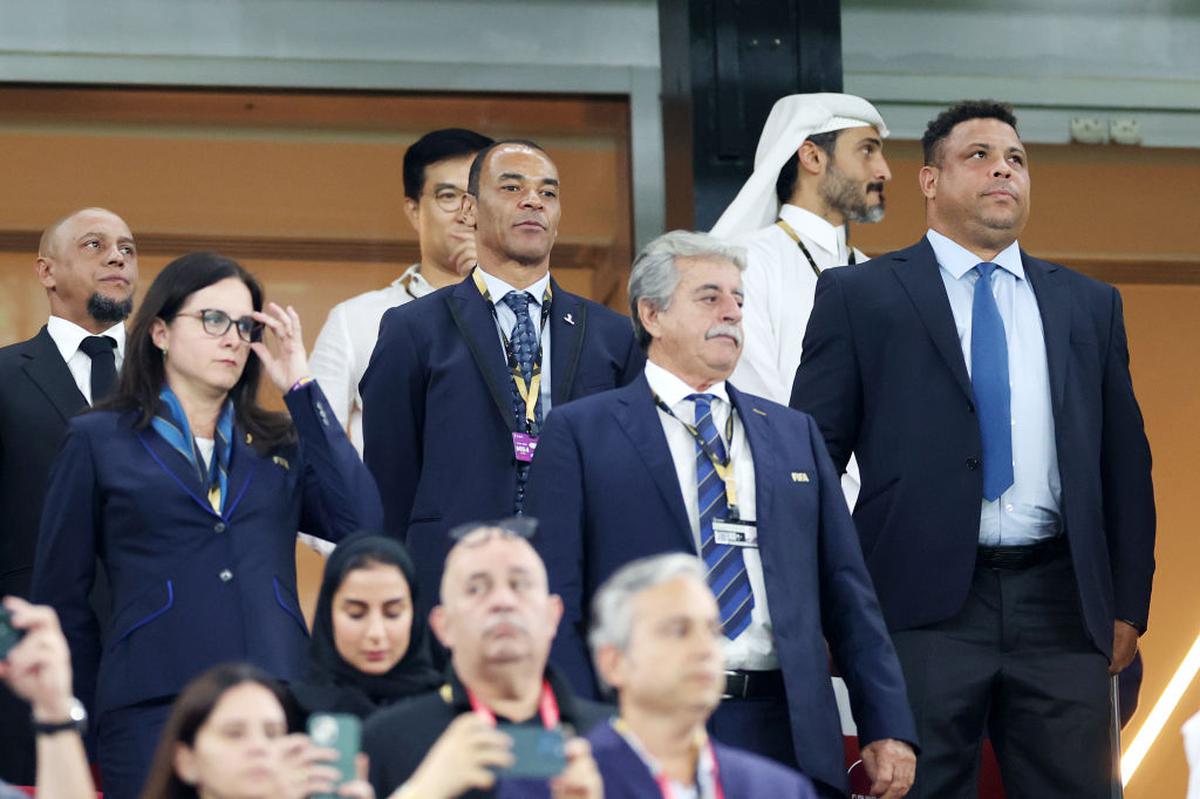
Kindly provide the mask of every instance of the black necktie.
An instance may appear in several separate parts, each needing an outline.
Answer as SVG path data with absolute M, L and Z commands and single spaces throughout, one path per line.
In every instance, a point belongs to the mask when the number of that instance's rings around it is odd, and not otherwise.
M 91 360 L 91 397 L 93 406 L 109 396 L 115 387 L 117 379 L 115 360 L 116 340 L 108 336 L 90 336 L 81 341 L 80 348 Z

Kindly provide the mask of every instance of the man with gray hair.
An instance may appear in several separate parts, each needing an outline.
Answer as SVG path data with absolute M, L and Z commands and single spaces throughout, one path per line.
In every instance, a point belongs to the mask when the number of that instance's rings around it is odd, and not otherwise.
M 707 583 L 704 563 L 693 555 L 667 554 L 638 560 L 620 569 L 601 586 L 593 601 L 592 626 L 589 638 L 598 677 L 617 692 L 620 717 L 594 728 L 588 736 L 604 785 L 606 799 L 641 799 L 669 786 L 671 796 L 773 797 L 777 799 L 809 799 L 816 797 L 809 779 L 766 758 L 710 741 L 704 726 L 720 701 L 724 686 L 724 663 L 718 605 Z
M 648 357 L 644 372 L 631 385 L 566 404 L 548 418 L 530 476 L 528 512 L 542 521 L 537 544 L 548 567 L 552 590 L 564 599 L 564 617 L 550 658 L 571 677 L 577 691 L 595 694 L 595 678 L 584 641 L 588 604 L 596 588 L 630 560 L 674 551 L 701 555 L 718 605 L 726 667 L 723 702 L 708 722 L 712 734 L 799 769 L 817 781 L 818 795 L 845 796 L 847 787 L 837 706 L 829 676 L 829 650 L 846 679 L 867 765 L 880 795 L 902 797 L 913 777 L 915 732 L 899 666 L 880 613 L 837 477 L 815 424 L 807 416 L 770 401 L 741 393 L 727 382 L 741 354 L 744 251 L 704 234 L 674 231 L 651 242 L 634 261 L 629 287 L 635 332 Z

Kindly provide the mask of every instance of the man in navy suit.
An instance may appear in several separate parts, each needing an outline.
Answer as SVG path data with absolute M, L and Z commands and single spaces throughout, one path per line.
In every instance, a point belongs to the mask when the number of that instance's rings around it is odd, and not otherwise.
M 680 553 L 645 558 L 620 568 L 596 593 L 589 641 L 600 678 L 618 693 L 620 717 L 595 727 L 588 735 L 607 799 L 639 799 L 660 794 L 680 795 L 814 799 L 816 795 L 808 778 L 771 760 L 708 739 L 705 723 L 720 702 L 725 680 L 718 605 L 706 581 L 705 564 L 695 556 Z
M 858 266 L 821 275 L 790 404 L 817 419 L 838 471 L 856 453 L 863 484 L 854 513 L 863 551 L 902 663 L 923 749 L 914 796 L 972 797 L 980 743 L 987 727 L 1010 797 L 1108 797 L 1111 776 L 1109 677 L 1129 665 L 1146 625 L 1154 564 L 1155 517 L 1150 454 L 1130 377 L 1121 300 L 1115 288 L 1023 253 L 1017 240 L 1029 216 L 1030 182 L 1027 159 L 1010 106 L 986 101 L 958 103 L 931 122 L 923 139 L 925 165 L 919 174 L 930 231 L 918 244 Z
M 463 211 L 467 224 L 475 226 L 478 265 L 469 279 L 388 311 L 381 322 L 380 337 L 362 382 L 365 461 L 377 481 L 384 502 L 386 531 L 405 541 L 416 564 L 420 613 L 427 613 L 437 596 L 443 563 L 450 546 L 448 530 L 462 523 L 510 516 L 522 509 L 528 466 L 546 413 L 569 400 L 629 383 L 641 368 L 642 359 L 625 318 L 606 308 L 562 290 L 548 272 L 560 216 L 558 171 L 548 155 L 533 142 L 501 141 L 479 152 L 471 166 Z
M 846 794 L 841 728 L 830 676 L 829 650 L 846 679 L 867 762 L 881 794 L 901 797 L 911 781 L 916 737 L 899 667 L 876 602 L 837 477 L 814 423 L 806 416 L 766 400 L 742 394 L 726 382 L 740 355 L 743 250 L 702 234 L 675 231 L 652 242 L 635 260 L 629 284 L 636 334 L 649 355 L 644 374 L 627 387 L 575 402 L 556 411 L 547 422 L 529 483 L 529 513 L 542 521 L 537 544 L 547 564 L 553 591 L 564 598 L 565 611 L 552 658 L 584 692 L 596 691 L 584 640 L 588 602 L 600 584 L 629 560 L 667 552 L 699 553 L 708 565 L 710 582 L 719 601 L 728 669 L 724 701 L 709 723 L 714 735 L 801 769 L 829 796 Z
M 131 312 L 138 276 L 137 249 L 131 232 L 121 217 L 101 208 L 87 208 L 72 213 L 46 227 L 39 245 L 36 273 L 47 294 L 50 310 L 48 321 L 33 338 L 0 349 L 0 519 L 0 595 L 29 598 L 37 537 L 49 471 L 66 431 L 68 421 L 112 389 L 125 352 L 125 320 Z M 34 747 L 29 706 L 0 685 L 0 777 L 16 784 L 32 784 L 34 775 Z M 94 599 L 98 608 L 104 608 L 108 597 L 107 583 L 99 584 Z

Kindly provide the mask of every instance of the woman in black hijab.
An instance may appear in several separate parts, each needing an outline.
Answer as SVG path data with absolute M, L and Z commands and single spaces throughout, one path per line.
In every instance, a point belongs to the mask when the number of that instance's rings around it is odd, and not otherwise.
M 351 713 L 365 719 L 374 710 L 434 689 L 444 682 L 430 658 L 427 621 L 414 615 L 415 569 L 402 544 L 383 536 L 360 533 L 345 539 L 333 552 L 326 563 L 313 625 L 308 678 L 290 688 L 305 716 L 317 712 Z

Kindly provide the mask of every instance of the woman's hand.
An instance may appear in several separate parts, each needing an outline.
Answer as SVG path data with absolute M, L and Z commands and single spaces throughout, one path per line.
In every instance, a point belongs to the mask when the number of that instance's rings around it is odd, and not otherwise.
M 337 767 L 328 764 L 337 760 L 337 751 L 316 746 L 306 734 L 296 733 L 277 739 L 276 778 L 276 791 L 272 794 L 282 799 L 304 799 L 313 794 L 334 792 L 334 787 L 341 775 Z
M 277 353 L 273 353 L 264 341 L 250 343 L 251 349 L 260 360 L 269 378 L 280 391 L 285 393 L 300 379 L 309 376 L 308 360 L 303 341 L 301 323 L 298 315 L 291 305 L 286 310 L 274 302 L 268 304 L 263 312 L 253 312 L 252 317 L 271 331 L 275 340 Z

